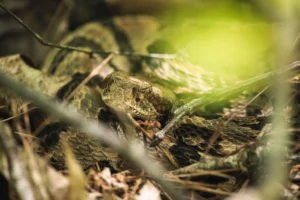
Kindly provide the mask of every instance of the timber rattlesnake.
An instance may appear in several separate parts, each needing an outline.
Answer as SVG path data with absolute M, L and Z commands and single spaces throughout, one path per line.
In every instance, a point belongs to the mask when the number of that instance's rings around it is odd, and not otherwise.
M 197 93 L 205 92 L 217 86 L 216 82 L 212 74 L 203 70 L 196 73 L 184 69 L 194 67 L 189 63 L 175 59 L 171 60 L 136 57 L 114 56 L 108 64 L 101 68 L 99 74 L 86 85 L 81 88 L 70 101 L 79 112 L 83 112 L 86 117 L 106 122 L 121 136 L 126 135 L 114 114 L 121 112 L 130 113 L 134 118 L 144 120 L 155 120 L 165 124 L 167 117 L 176 97 L 173 91 L 178 95 L 182 90 Z M 118 51 L 149 53 L 155 52 L 164 53 L 175 53 L 172 47 L 165 48 L 169 41 L 161 39 L 159 22 L 154 18 L 146 16 L 117 17 L 104 22 L 92 22 L 84 25 L 62 39 L 62 44 L 87 48 L 95 50 Z M 70 127 L 66 127 L 57 122 L 53 122 L 43 130 L 45 149 L 51 160 L 58 168 L 65 168 L 64 155 L 60 143 L 61 138 L 66 138 L 83 168 L 87 168 L 99 161 L 107 161 L 113 166 L 117 168 L 119 161 L 118 155 L 109 148 Z M 54 49 L 49 53 L 41 72 L 58 77 L 62 76 L 72 77 L 72 80 L 59 89 L 56 96 L 63 99 L 97 66 L 108 56 L 95 54 L 91 55 L 84 53 L 59 49 Z M 182 143 L 189 145 L 196 151 L 203 151 L 203 146 L 215 132 L 217 125 L 220 121 L 210 121 L 197 116 L 186 116 L 180 123 L 173 128 L 173 135 L 167 143 L 167 148 L 176 153 L 176 147 Z M 259 131 L 244 127 L 231 122 L 222 133 L 223 134 L 213 147 L 218 154 L 231 153 L 239 147 L 255 138 Z M 185 152 L 178 152 L 183 154 L 174 158 L 184 157 Z M 49 96 L 48 91 L 42 91 Z M 173 52 L 159 52 L 168 50 Z M 136 73 L 135 77 L 129 76 Z

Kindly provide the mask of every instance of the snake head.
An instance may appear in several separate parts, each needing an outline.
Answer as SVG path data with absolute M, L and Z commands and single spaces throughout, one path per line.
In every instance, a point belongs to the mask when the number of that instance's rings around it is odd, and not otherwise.
M 118 112 L 123 112 L 131 114 L 134 117 L 142 119 L 147 119 L 152 120 L 159 119 L 168 112 L 175 97 L 169 94 L 171 92 L 164 92 L 161 88 L 153 86 L 149 83 L 141 80 L 137 78 L 118 72 L 114 72 L 106 77 L 103 81 L 101 85 L 101 96 L 104 103 L 111 109 Z

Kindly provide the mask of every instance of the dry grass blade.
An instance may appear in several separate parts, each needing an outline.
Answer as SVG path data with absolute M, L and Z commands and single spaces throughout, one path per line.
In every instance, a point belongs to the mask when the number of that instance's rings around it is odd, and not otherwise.
M 211 170 L 195 170 L 194 172 L 181 174 L 174 174 L 171 176 L 175 176 L 179 178 L 185 178 L 189 177 L 204 176 L 211 175 L 219 177 L 229 178 L 229 175 L 225 174 L 224 172 L 230 172 L 237 171 L 232 169 L 231 169 L 229 170 L 222 170 L 224 171 L 223 173 L 222 171 L 218 170 L 213 171 Z
M 28 137 L 29 138 L 38 140 L 39 138 L 34 136 L 34 135 L 26 133 L 20 132 L 15 132 L 15 134 L 17 134 L 23 137 Z
M 191 189 L 206 192 L 210 193 L 225 196 L 229 196 L 233 194 L 230 192 L 222 191 L 218 189 L 214 189 L 207 187 L 209 185 L 204 184 L 202 185 L 201 183 L 197 182 L 183 180 L 175 179 L 174 179 L 170 181 L 172 181 L 176 183 L 179 183 L 184 186 L 185 189 Z M 217 186 L 214 187 L 217 188 Z
M 82 171 L 81 167 L 77 161 L 76 160 L 74 154 L 73 154 L 71 149 L 68 145 L 66 140 L 65 140 L 62 142 L 64 151 L 66 156 L 66 162 L 68 167 L 69 173 L 70 183 L 71 181 L 69 199 L 72 200 L 88 199 L 85 191 L 85 184 L 86 182 L 84 173 Z
M 1 120 L 0 119 L 0 124 L 2 122 L 6 122 L 20 116 L 27 113 L 32 110 L 37 109 L 37 107 L 33 107 L 33 108 L 28 109 L 25 111 L 20 113 L 8 118 Z

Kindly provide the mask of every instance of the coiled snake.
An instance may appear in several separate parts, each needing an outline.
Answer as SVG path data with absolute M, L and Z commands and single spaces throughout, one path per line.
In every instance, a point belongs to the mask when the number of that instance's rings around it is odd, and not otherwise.
M 193 92 L 198 94 L 216 87 L 223 83 L 210 73 L 197 68 L 197 73 L 185 69 L 194 67 L 192 65 L 181 60 L 158 59 L 129 56 L 114 56 L 87 85 L 81 87 L 70 101 L 79 112 L 83 112 L 87 118 L 91 118 L 106 122 L 121 136 L 126 136 L 117 119 L 116 115 L 121 112 L 129 113 L 133 118 L 141 120 L 154 120 L 164 124 L 168 119 L 169 113 L 176 98 L 183 91 Z M 61 42 L 66 45 L 83 47 L 88 49 L 131 52 L 154 53 L 160 52 L 167 53 L 175 53 L 174 48 L 168 45 L 168 41 L 162 38 L 159 22 L 154 18 L 146 16 L 126 16 L 124 17 L 116 17 L 110 20 L 102 22 L 92 22 L 84 25 L 65 37 Z M 70 127 L 66 127 L 57 122 L 53 122 L 43 130 L 42 135 L 46 144 L 44 150 L 49 156 L 52 163 L 58 168 L 65 168 L 64 155 L 60 143 L 61 138 L 66 138 L 74 153 L 83 168 L 87 168 L 99 161 L 107 161 L 114 167 L 118 168 L 119 160 L 118 155 L 107 147 Z M 49 54 L 42 68 L 42 72 L 57 77 L 72 77 L 70 81 L 59 89 L 56 96 L 62 99 L 66 98 L 85 77 L 108 56 L 107 55 L 89 54 L 61 49 L 53 49 Z M 205 146 L 221 122 L 225 120 L 207 120 L 199 116 L 186 116 L 172 130 L 171 138 L 167 143 L 167 149 L 175 153 L 174 158 L 179 159 L 185 157 L 186 153 L 177 151 L 184 145 L 189 146 L 195 151 L 205 151 Z M 211 153 L 222 155 L 232 153 L 244 144 L 254 139 L 259 131 L 230 122 L 222 132 L 219 138 L 212 147 Z M 51 96 L 50 92 L 46 90 L 42 92 Z M 194 161 L 198 159 L 195 159 L 186 158 Z M 155 129 L 160 128 L 158 124 Z

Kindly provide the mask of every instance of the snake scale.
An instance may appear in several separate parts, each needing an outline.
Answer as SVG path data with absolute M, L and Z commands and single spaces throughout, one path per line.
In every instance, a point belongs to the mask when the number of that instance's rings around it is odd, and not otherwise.
M 222 81 L 203 69 L 197 68 L 196 74 L 192 64 L 176 59 L 160 59 L 129 56 L 114 56 L 89 83 L 79 89 L 70 102 L 77 110 L 77 112 L 81 112 L 88 118 L 99 120 L 106 123 L 115 130 L 120 137 L 126 137 L 126 133 L 118 121 L 117 113 L 128 113 L 137 120 L 150 121 L 155 121 L 164 125 L 168 119 L 172 106 L 182 91 L 187 91 L 200 94 L 222 84 Z M 163 34 L 162 26 L 157 19 L 147 16 L 123 16 L 104 21 L 87 23 L 65 37 L 60 43 L 67 45 L 102 51 L 119 51 L 149 53 L 176 53 L 175 49 Z M 54 121 L 45 128 L 42 133 L 44 145 L 42 145 L 50 160 L 58 168 L 65 168 L 63 148 L 60 144 L 61 138 L 66 138 L 76 157 L 84 169 L 89 167 L 100 161 L 108 161 L 111 166 L 118 168 L 119 160 L 118 154 L 94 139 L 89 137 L 85 134 Z M 49 53 L 41 70 L 45 74 L 54 77 L 69 77 L 67 84 L 62 85 L 55 96 L 64 100 L 92 70 L 99 65 L 109 55 L 89 54 L 61 49 L 53 49 Z M 171 138 L 168 142 L 168 150 L 174 153 L 175 159 L 190 160 L 184 164 L 198 161 L 197 151 L 205 151 L 207 144 L 219 125 L 227 119 L 207 120 L 199 116 L 185 116 L 172 130 Z M 259 131 L 231 122 L 222 130 L 221 136 L 216 140 L 211 149 L 211 153 L 215 155 L 224 155 L 232 153 L 242 146 L 255 138 Z M 193 150 L 179 151 L 188 147 Z M 158 129 L 161 125 L 155 125 L 154 130 Z M 46 89 L 42 93 L 49 94 Z

